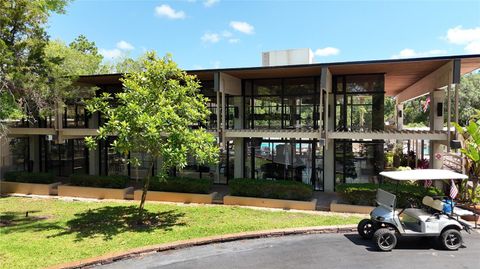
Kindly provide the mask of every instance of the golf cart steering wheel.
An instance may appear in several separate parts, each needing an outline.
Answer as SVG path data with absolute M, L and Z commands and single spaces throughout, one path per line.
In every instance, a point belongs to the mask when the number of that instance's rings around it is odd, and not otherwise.
M 407 198 L 407 206 L 403 208 L 399 211 L 398 215 L 400 215 L 406 210 L 404 209 L 411 208 L 418 208 L 418 204 L 416 200 L 412 198 Z
M 410 208 L 418 208 L 418 204 L 417 200 L 414 200 L 416 199 L 409 197 L 411 198 L 407 198 L 407 201 Z

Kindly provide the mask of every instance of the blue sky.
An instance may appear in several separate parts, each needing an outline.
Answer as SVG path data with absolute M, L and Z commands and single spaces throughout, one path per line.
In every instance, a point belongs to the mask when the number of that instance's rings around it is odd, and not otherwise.
M 261 66 L 261 52 L 265 51 L 295 48 L 310 48 L 316 53 L 315 62 L 331 62 L 467 54 L 480 54 L 480 0 L 458 1 L 313 1 L 272 1 L 185 0 L 181 1 L 137 0 L 77 0 L 69 5 L 65 15 L 55 15 L 50 19 L 48 31 L 51 37 L 69 42 L 82 33 L 96 43 L 107 60 L 114 61 L 127 56 L 136 57 L 148 50 L 155 50 L 161 55 L 170 52 L 182 68 L 191 69 Z

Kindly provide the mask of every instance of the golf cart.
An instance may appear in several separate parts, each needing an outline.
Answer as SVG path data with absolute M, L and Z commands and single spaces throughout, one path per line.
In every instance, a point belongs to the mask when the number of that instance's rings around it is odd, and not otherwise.
M 379 188 L 377 192 L 376 201 L 378 205 L 370 214 L 370 219 L 363 219 L 358 225 L 358 232 L 361 237 L 365 239 L 372 239 L 380 251 L 390 251 L 396 246 L 398 237 L 402 236 L 419 237 L 437 237 L 441 247 L 447 250 L 457 250 L 462 244 L 462 236 L 460 231 L 463 230 L 470 232 L 471 226 L 454 215 L 453 204 L 445 199 L 435 199 L 436 197 L 425 196 L 422 201 L 425 209 L 409 207 L 410 208 L 396 208 L 397 196 Z M 461 174 L 446 170 L 434 169 L 424 169 L 420 170 L 396 171 L 381 172 L 380 175 L 397 181 L 397 186 L 400 181 L 413 180 L 434 180 L 467 179 L 466 175 Z M 448 214 L 445 211 L 449 204 L 451 206 Z M 412 204 L 413 199 L 408 202 Z

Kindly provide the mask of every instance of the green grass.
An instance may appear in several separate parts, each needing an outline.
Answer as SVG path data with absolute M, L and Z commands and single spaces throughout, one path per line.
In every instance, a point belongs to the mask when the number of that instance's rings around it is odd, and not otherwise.
M 193 238 L 232 233 L 280 228 L 349 224 L 357 224 L 361 217 L 342 214 L 311 214 L 276 211 L 257 210 L 239 207 L 182 205 L 151 203 L 145 204 L 148 212 L 146 217 L 151 225 L 147 226 L 135 226 L 136 202 L 95 202 L 65 201 L 54 199 L 44 199 L 9 197 L 0 198 L 0 268 L 38 268 L 101 255 L 143 246 Z M 29 211 L 29 216 L 25 217 L 25 211 Z

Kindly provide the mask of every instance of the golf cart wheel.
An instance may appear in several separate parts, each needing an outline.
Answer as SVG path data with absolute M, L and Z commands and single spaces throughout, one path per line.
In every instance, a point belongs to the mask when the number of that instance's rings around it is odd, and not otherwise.
M 450 250 L 458 250 L 462 244 L 463 242 L 461 234 L 458 230 L 454 229 L 448 229 L 450 230 L 445 230 L 440 236 L 440 244 L 443 249 Z
M 387 228 L 381 228 L 376 231 L 375 232 L 373 236 L 373 240 L 379 250 L 384 251 L 390 251 L 396 246 L 397 242 L 397 238 L 395 232 Z
M 375 229 L 373 221 L 369 219 L 364 219 L 360 221 L 357 227 L 358 234 L 364 239 L 372 239 L 373 235 L 374 235 Z

